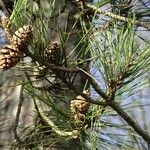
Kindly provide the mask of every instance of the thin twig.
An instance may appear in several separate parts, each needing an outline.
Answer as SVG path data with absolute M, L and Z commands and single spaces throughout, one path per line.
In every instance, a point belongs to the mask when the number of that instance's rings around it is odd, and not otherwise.
M 99 8 L 95 6 L 90 4 L 86 4 L 87 8 L 91 9 L 92 10 L 96 11 L 96 13 L 98 13 L 102 15 L 107 16 L 114 19 L 126 22 L 132 21 L 134 23 L 139 26 L 142 26 L 148 29 L 150 29 L 150 28 L 149 24 L 147 24 L 143 22 L 141 22 L 137 20 L 133 21 L 135 20 L 131 19 L 118 15 L 111 12 L 107 12 L 102 10 Z
M 78 68 L 82 73 L 89 81 L 94 89 L 102 98 L 106 100 L 107 98 L 108 100 L 108 97 L 104 91 L 102 91 L 102 88 L 101 90 L 95 79 L 88 73 L 82 69 L 80 68 Z
M 53 64 L 49 64 L 45 63 L 48 64 L 46 66 L 50 69 L 55 71 L 59 71 L 71 73 L 78 73 L 81 71 L 77 68 L 67 68 L 59 66 L 57 66 Z
M 65 83 L 68 87 L 68 88 L 72 90 L 78 95 L 80 95 L 84 98 L 89 102 L 93 104 L 104 106 L 107 106 L 107 103 L 103 101 L 95 100 L 91 98 L 91 97 L 86 94 L 85 94 L 82 92 L 81 92 L 78 90 L 63 77 L 61 76 L 58 77 L 63 81 L 61 82 Z

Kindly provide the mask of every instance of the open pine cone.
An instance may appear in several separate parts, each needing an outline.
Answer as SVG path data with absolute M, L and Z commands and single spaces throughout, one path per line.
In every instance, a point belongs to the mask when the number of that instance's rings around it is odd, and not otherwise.
M 84 100 L 72 100 L 71 103 L 70 108 L 71 106 L 71 112 L 74 114 L 78 112 L 82 114 L 85 114 L 87 111 L 89 106 L 89 102 L 88 102 Z
M 33 31 L 33 27 L 31 25 L 27 25 L 27 26 L 22 27 L 17 30 L 14 34 L 12 40 L 12 45 L 13 45 L 19 49 L 20 51 L 24 51 L 26 49 L 29 42 L 32 36 Z
M 80 95 L 76 97 L 76 99 L 71 101 L 70 107 L 72 115 L 72 116 L 74 119 L 76 123 L 83 122 L 85 121 L 85 115 L 88 110 L 89 106 L 89 102 L 81 96 Z M 88 94 L 87 91 L 84 91 L 85 94 Z
M 32 36 L 33 27 L 29 25 L 28 25 L 26 26 L 25 26 L 21 28 L 19 28 L 14 34 L 12 38 L 11 36 L 11 42 L 10 42 L 11 44 L 10 45 L 6 45 L 2 48 L 0 50 L 0 68 L 2 68 L 4 70 L 10 69 L 11 68 L 17 64 L 20 60 L 21 56 L 22 57 L 24 49 L 25 51 L 26 49 L 29 41 L 31 36 Z M 7 18 L 3 18 L 2 22 L 4 26 L 7 26 Z
M 0 50 L 0 68 L 2 68 L 4 70 L 10 69 L 11 68 L 17 64 L 19 62 L 22 55 L 22 54 L 17 47 L 16 47 L 12 45 L 6 45 L 1 49 Z

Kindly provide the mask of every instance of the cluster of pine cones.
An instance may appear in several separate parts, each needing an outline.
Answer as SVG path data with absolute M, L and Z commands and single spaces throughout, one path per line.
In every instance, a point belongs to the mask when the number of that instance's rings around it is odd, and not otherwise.
M 77 124 L 84 123 L 85 121 L 85 116 L 88 110 L 89 106 L 89 102 L 81 96 L 80 95 L 76 97 L 76 99 L 71 101 L 70 107 L 72 115 L 72 116 Z M 85 94 L 90 94 L 86 91 L 82 92 Z
M 12 35 L 10 34 L 9 29 L 10 31 L 10 26 L 8 18 L 6 16 L 2 16 L 1 19 L 1 25 L 3 29 L 8 40 L 9 44 L 4 46 L 0 49 L 0 68 L 4 70 L 7 70 L 15 66 L 20 60 L 20 59 L 27 48 L 28 45 L 30 40 L 31 40 L 33 33 L 33 27 L 30 25 L 24 26 L 20 28 Z M 60 65 L 60 55 L 61 57 L 60 49 L 60 45 L 57 43 L 59 42 L 50 42 L 45 51 L 45 55 L 44 57 L 45 61 L 55 65 Z
M 24 26 L 20 28 L 12 35 L 9 33 L 9 22 L 7 17 L 3 16 L 1 18 L 1 25 L 3 28 L 7 38 L 9 40 L 9 44 L 4 46 L 0 49 L 0 68 L 4 69 L 2 70 L 7 70 L 11 68 L 17 64 L 20 60 L 23 54 L 23 51 L 27 48 L 28 44 L 33 32 L 33 27 L 29 25 L 25 26 Z

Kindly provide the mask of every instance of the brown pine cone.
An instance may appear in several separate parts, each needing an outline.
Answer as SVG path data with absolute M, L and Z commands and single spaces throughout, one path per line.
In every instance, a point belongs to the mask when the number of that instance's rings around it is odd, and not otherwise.
M 31 25 L 27 25 L 27 26 L 22 27 L 17 30 L 14 34 L 12 40 L 12 45 L 13 45 L 19 49 L 20 51 L 24 51 L 27 47 L 30 40 L 32 36 L 33 31 L 33 27 Z
M 22 55 L 19 51 L 18 48 L 12 45 L 6 45 L 1 49 L 0 50 L 0 68 L 2 68 L 4 70 L 10 69 L 11 68 L 17 64 L 19 62 Z
M 59 65 L 60 63 L 61 54 L 60 45 L 59 46 L 58 42 L 54 41 L 55 42 L 51 42 L 46 49 L 45 54 L 46 61 L 52 64 Z
M 10 35 L 9 30 L 9 21 L 7 17 L 6 16 L 2 16 L 1 19 L 1 24 L 4 29 L 5 32 L 7 37 L 9 40 L 10 45 L 6 45 L 2 48 L 0 50 L 0 68 L 2 68 L 4 70 L 10 69 L 11 68 L 17 64 L 20 60 L 23 54 L 23 51 L 26 50 L 27 47 L 29 43 L 31 36 L 32 36 L 33 28 L 32 26 L 28 25 L 18 29 L 14 34 L 13 36 Z

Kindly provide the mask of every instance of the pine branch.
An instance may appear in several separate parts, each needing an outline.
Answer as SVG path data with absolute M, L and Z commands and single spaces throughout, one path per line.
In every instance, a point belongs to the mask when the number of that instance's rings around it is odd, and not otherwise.
M 83 70 L 84 69 L 79 68 L 79 69 L 82 73 L 89 81 L 93 87 L 96 92 L 104 99 L 107 99 L 107 97 L 106 93 L 103 92 L 99 87 L 99 86 L 96 81 L 90 74 Z
M 150 29 L 150 28 L 149 24 L 147 24 L 143 22 L 141 22 L 137 20 L 135 21 L 131 19 L 118 15 L 113 13 L 104 11 L 99 8 L 98 8 L 95 6 L 90 4 L 86 4 L 87 8 L 92 11 L 96 11 L 96 13 L 98 13 L 102 15 L 107 16 L 114 19 L 126 22 L 131 22 L 131 21 L 136 24 L 136 25 L 141 26 L 145 28 Z
M 150 144 L 150 137 L 147 132 L 142 129 L 128 114 L 119 106 L 119 104 L 113 101 L 109 102 L 108 105 L 112 108 L 126 121 L 139 135 L 146 141 Z
M 48 64 L 50 65 L 47 65 L 48 68 L 57 71 L 70 72 L 77 72 L 82 74 L 88 79 L 90 83 L 98 94 L 105 100 L 105 102 L 97 101 L 94 100 L 90 97 L 86 95 L 85 94 L 78 91 L 63 78 L 61 76 L 60 78 L 69 88 L 73 90 L 79 95 L 80 95 L 86 99 L 90 102 L 97 105 L 101 105 L 106 106 L 108 105 L 115 110 L 118 114 L 119 115 L 136 131 L 143 139 L 149 143 L 150 143 L 150 136 L 142 129 L 141 128 L 131 117 L 126 114 L 122 108 L 113 100 L 114 96 L 114 92 L 112 95 L 110 100 L 109 96 L 104 93 L 99 87 L 99 86 L 93 77 L 88 73 L 82 69 L 80 68 L 73 69 L 69 68 L 61 67 Z M 46 117 L 45 119 L 47 119 Z
M 91 75 L 84 71 L 85 70 L 80 69 L 87 78 L 92 86 L 93 86 L 94 90 L 101 96 L 103 97 L 107 105 L 108 105 L 115 110 L 118 114 L 119 115 L 135 130 L 143 139 L 149 143 L 150 143 L 150 137 L 147 132 L 146 132 L 131 118 L 117 103 L 117 101 L 116 103 L 114 99 L 115 97 L 115 93 L 112 93 L 110 97 L 109 96 L 109 95 L 104 94 L 99 87 L 99 86 L 95 80 Z
M 67 81 L 66 80 L 65 78 L 59 76 L 59 77 L 62 81 L 64 83 L 69 87 L 69 89 L 73 90 L 77 95 L 80 95 L 84 98 L 89 102 L 93 104 L 104 106 L 107 106 L 107 103 L 103 101 L 95 100 L 89 96 L 86 96 L 88 95 L 81 92 L 76 89 L 75 88 L 74 86 Z

